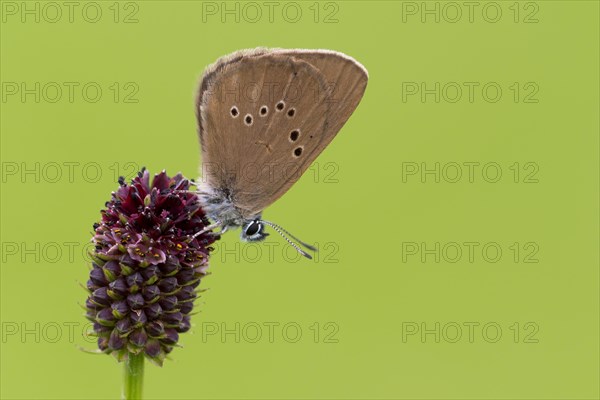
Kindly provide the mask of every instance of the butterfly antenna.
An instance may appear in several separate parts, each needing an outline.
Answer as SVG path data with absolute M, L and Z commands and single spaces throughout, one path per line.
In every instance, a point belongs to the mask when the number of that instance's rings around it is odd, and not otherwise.
M 277 225 L 278 228 L 293 239 L 294 240 L 306 248 L 310 250 L 315 252 L 318 251 L 317 248 L 300 240 L 300 239 L 296 237 L 288 231 L 281 227 L 282 226 Z
M 272 228 L 277 232 L 293 247 L 301 254 L 307 258 L 312 260 L 312 256 L 299 247 L 299 246 L 287 237 L 286 234 L 290 236 L 294 240 L 306 248 L 312 251 L 318 251 L 315 247 L 308 244 L 300 240 L 296 237 L 280 226 L 269 221 L 261 220 L 262 223 L 264 223 Z

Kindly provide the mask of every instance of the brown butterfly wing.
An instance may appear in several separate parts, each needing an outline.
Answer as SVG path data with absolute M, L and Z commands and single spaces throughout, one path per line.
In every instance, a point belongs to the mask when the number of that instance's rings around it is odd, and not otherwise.
M 364 66 L 349 56 L 338 52 L 327 50 L 290 50 L 280 49 L 277 53 L 299 58 L 309 63 L 318 69 L 323 75 L 328 88 L 331 93 L 328 102 L 330 106 L 328 118 L 328 125 L 326 139 L 330 139 L 324 145 L 329 143 L 346 122 L 359 104 L 366 89 L 368 78 L 368 73 Z
M 285 193 L 310 165 L 332 139 L 356 107 L 365 89 L 367 77 L 365 71 L 349 58 L 334 52 L 254 49 L 235 53 L 219 60 L 204 73 L 198 98 L 199 126 L 203 157 L 203 179 L 212 187 L 229 194 L 234 204 L 244 216 L 250 217 L 259 213 Z

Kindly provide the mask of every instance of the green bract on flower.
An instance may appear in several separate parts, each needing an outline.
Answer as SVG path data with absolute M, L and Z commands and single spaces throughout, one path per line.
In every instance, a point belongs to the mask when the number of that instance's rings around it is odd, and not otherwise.
M 101 212 L 102 220 L 95 227 L 93 262 L 87 287 L 90 293 L 86 302 L 87 318 L 92 321 L 100 350 L 106 353 L 112 353 L 120 360 L 126 358 L 128 353 L 139 354 L 143 352 L 151 360 L 160 365 L 166 356 L 178 342 L 179 334 L 190 330 L 190 317 L 201 279 L 207 274 L 208 260 L 215 237 L 208 232 L 193 239 L 193 235 L 209 224 L 195 194 L 188 192 L 191 183 L 180 174 L 170 178 L 164 171 L 155 176 L 150 185 L 148 171 L 142 170 L 130 185 L 125 184 L 124 178 L 119 179 L 120 186 Z

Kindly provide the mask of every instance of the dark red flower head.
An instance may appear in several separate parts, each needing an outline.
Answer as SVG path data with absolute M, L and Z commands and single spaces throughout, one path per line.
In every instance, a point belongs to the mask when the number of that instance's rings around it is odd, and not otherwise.
M 188 192 L 191 183 L 180 174 L 170 178 L 164 171 L 156 175 L 150 185 L 148 171 L 142 170 L 130 185 L 125 184 L 124 178 L 119 179 L 120 186 L 102 212 L 102 221 L 95 225 L 93 262 L 87 287 L 90 293 L 86 302 L 87 316 L 94 324 L 94 331 L 98 338 L 98 345 L 101 351 L 114 354 L 121 361 L 130 353 L 138 354 L 144 351 L 148 358 L 160 365 L 178 341 L 179 334 L 190 329 L 190 316 L 201 279 L 207 274 L 208 260 L 215 237 L 207 232 L 195 238 L 191 237 L 209 224 L 196 195 Z

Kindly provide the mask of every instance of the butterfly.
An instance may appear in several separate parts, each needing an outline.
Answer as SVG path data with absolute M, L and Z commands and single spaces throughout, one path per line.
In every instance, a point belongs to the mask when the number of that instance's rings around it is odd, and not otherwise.
M 202 76 L 196 99 L 196 111 L 202 157 L 201 176 L 197 185 L 197 194 L 208 217 L 215 222 L 194 236 L 220 227 L 219 235 L 232 228 L 241 227 L 241 240 L 246 241 L 260 241 L 266 238 L 265 226 L 271 227 L 307 259 L 312 257 L 300 247 L 316 252 L 315 247 L 303 242 L 275 223 L 262 219 L 262 211 L 286 193 L 336 135 L 358 105 L 365 91 L 369 73 L 359 62 L 344 54 L 329 50 L 280 49 L 257 48 L 238 51 L 221 58 L 206 68 Z

